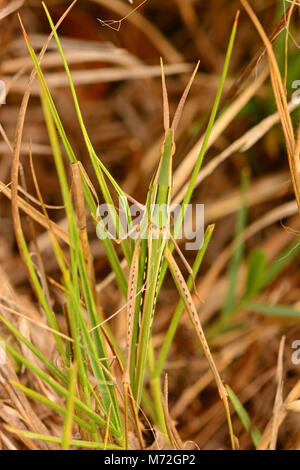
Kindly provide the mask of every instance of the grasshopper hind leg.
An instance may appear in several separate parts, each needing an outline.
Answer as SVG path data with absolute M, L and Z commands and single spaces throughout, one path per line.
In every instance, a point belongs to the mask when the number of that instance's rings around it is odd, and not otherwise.
M 232 449 L 235 449 L 235 442 L 229 406 L 228 399 L 228 393 L 222 381 L 209 348 L 203 329 L 200 322 L 198 314 L 191 295 L 185 281 L 175 260 L 168 248 L 165 251 L 165 256 L 175 283 L 180 294 L 185 304 L 188 313 L 202 347 L 209 366 L 214 376 L 220 397 L 224 405 L 228 426 Z

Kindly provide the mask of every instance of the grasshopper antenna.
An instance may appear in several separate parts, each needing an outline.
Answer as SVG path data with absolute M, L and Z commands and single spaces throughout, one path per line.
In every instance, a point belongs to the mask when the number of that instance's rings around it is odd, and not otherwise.
M 162 82 L 163 102 L 163 112 L 164 126 L 164 130 L 167 131 L 170 127 L 170 116 L 168 99 L 168 95 L 167 90 L 165 77 L 164 66 L 162 57 L 161 56 L 160 61 L 162 78 Z
M 174 132 L 175 131 L 178 125 L 182 112 L 183 108 L 189 92 L 194 79 L 198 70 L 200 62 L 200 60 L 199 60 L 189 81 L 185 89 L 178 105 L 172 122 L 171 128 Z

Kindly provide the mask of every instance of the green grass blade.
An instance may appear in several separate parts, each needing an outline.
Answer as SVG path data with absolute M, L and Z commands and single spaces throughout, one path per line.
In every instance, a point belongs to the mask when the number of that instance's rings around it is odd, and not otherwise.
M 119 412 L 119 408 L 115 394 L 115 388 L 114 384 L 110 384 L 111 380 L 109 376 L 104 372 L 103 367 L 108 370 L 110 369 L 109 362 L 102 359 L 108 356 L 105 348 L 101 330 L 100 328 L 94 329 L 92 333 L 93 340 L 95 347 L 93 347 L 91 340 L 90 342 L 91 337 L 88 331 L 83 317 L 81 315 L 81 326 L 84 333 L 84 339 L 88 348 L 89 356 L 95 376 L 98 381 L 98 385 L 105 408 L 106 414 L 108 414 L 111 404 L 111 420 L 121 433 L 122 428 L 122 424 Z M 89 318 L 90 324 L 92 328 L 99 324 L 99 318 L 89 282 L 83 258 L 82 252 L 78 249 L 79 261 L 79 270 L 82 283 L 82 288 Z M 99 362 L 99 358 L 101 360 L 102 368 Z
M 204 138 L 204 140 L 184 199 L 180 213 L 175 222 L 174 233 L 175 240 L 181 228 L 187 205 L 190 201 L 197 177 L 200 170 L 217 112 L 227 74 L 230 59 L 236 33 L 238 14 L 236 16 L 229 41 L 223 69 L 219 86 Z M 143 380 L 145 372 L 146 362 L 146 356 L 145 352 L 147 349 L 151 332 L 151 319 L 153 314 L 152 309 L 151 295 L 149 293 L 149 287 L 145 297 L 142 320 L 139 338 L 139 347 L 136 367 L 135 370 L 136 372 L 134 386 L 134 395 L 139 403 L 142 393 Z M 161 266 L 156 296 L 160 289 L 167 270 L 167 261 L 164 259 Z M 160 244 L 156 245 L 152 240 L 152 252 L 157 254 L 152 261 L 155 263 L 159 256 L 160 250 Z M 148 273 L 150 279 L 155 279 L 155 274 L 156 266 L 154 263 L 152 269 L 153 273 Z M 170 243 L 170 252 L 174 249 L 173 243 Z M 148 297 L 150 301 L 148 310 L 147 302 Z
M 38 349 L 25 337 L 5 318 L 0 314 L 0 319 L 3 324 L 25 345 L 29 348 L 29 350 L 33 352 L 40 361 L 43 362 L 46 367 L 59 379 L 65 384 L 67 384 L 67 379 L 65 375 L 50 361 L 43 355 L 39 349 Z
M 223 68 L 219 85 L 215 99 L 212 109 L 202 145 L 192 174 L 190 180 L 182 205 L 182 209 L 181 213 L 175 223 L 174 234 L 175 239 L 181 227 L 185 212 L 186 206 L 190 201 L 196 182 L 199 171 L 200 171 L 205 154 L 207 146 L 216 117 L 224 86 L 228 70 L 236 33 L 239 11 L 235 18 L 230 37 L 228 45 Z
M 71 92 L 76 112 L 80 126 L 94 169 L 96 175 L 105 201 L 109 208 L 113 206 L 113 201 L 103 175 L 102 171 L 105 173 L 116 190 L 118 195 L 124 197 L 127 219 L 131 220 L 129 207 L 125 194 L 97 156 L 92 145 L 85 126 L 82 115 L 73 81 L 71 75 L 69 67 L 62 48 L 57 32 L 52 20 L 49 12 L 44 2 L 43 5 L 45 11 L 59 50 L 68 79 Z M 131 258 L 131 248 L 127 239 L 125 239 L 121 244 L 125 257 L 129 262 Z M 117 216 L 116 213 L 112 213 L 111 215 L 116 227 L 122 230 L 116 234 L 121 237 L 125 235 L 122 229 L 122 225 L 116 220 Z
M 255 448 L 257 447 L 260 441 L 261 437 L 260 431 L 252 424 L 249 415 L 240 401 L 231 388 L 227 385 L 226 384 L 226 389 L 228 393 L 228 395 L 234 408 L 238 415 L 245 429 L 250 435 Z
M 239 243 L 235 243 L 235 247 L 229 264 L 228 275 L 228 288 L 227 293 L 221 315 L 222 318 L 230 317 L 234 312 L 237 303 L 236 290 L 237 283 L 238 277 L 238 271 L 243 258 L 245 246 L 245 242 L 238 242 Z M 248 175 L 243 175 L 241 183 L 241 204 L 237 220 L 235 234 L 235 239 L 239 241 L 239 237 L 244 230 L 246 226 L 247 218 L 247 202 L 246 204 L 247 191 L 249 183 Z
M 72 432 L 72 427 L 74 416 L 74 399 L 76 391 L 77 371 L 77 366 L 75 361 L 70 370 L 70 377 L 68 391 L 67 403 L 64 424 L 63 429 L 63 433 L 61 447 L 62 450 L 68 450 L 70 445 L 70 440 Z
M 51 310 L 49 306 L 38 277 L 35 271 L 28 248 L 23 232 L 20 232 L 19 235 L 25 260 L 27 265 L 28 270 L 40 301 L 43 309 L 45 312 L 48 322 L 50 326 L 53 330 L 59 331 L 56 319 L 54 314 Z M 63 359 L 66 360 L 65 356 L 65 352 L 62 340 L 60 336 L 54 334 L 58 348 Z
M 79 376 L 85 391 L 89 395 L 88 386 L 88 380 L 83 362 L 86 360 L 82 355 L 82 348 L 78 345 L 82 341 L 88 353 L 97 381 L 103 401 L 106 413 L 107 413 L 112 402 L 112 413 L 111 417 L 114 425 L 121 430 L 121 420 L 119 414 L 114 388 L 108 385 L 109 380 L 104 373 L 98 362 L 107 356 L 102 337 L 100 328 L 94 330 L 93 335 L 94 344 L 93 344 L 86 327 L 85 322 L 82 318 L 80 292 L 82 290 L 91 326 L 94 327 L 99 323 L 99 317 L 89 282 L 75 219 L 74 209 L 72 204 L 57 136 L 47 101 L 42 98 L 43 105 L 55 162 L 62 192 L 64 203 L 69 224 L 71 271 L 71 277 L 58 248 L 56 241 L 52 239 L 55 252 L 64 277 L 65 284 L 71 297 L 70 301 L 72 305 L 69 309 L 73 335 L 75 342 L 76 360 L 78 364 L 79 372 Z M 80 327 L 82 332 L 81 338 L 77 338 L 78 327 Z M 78 282 L 78 274 L 81 282 L 81 289 Z M 105 365 L 108 370 L 109 366 L 106 360 Z M 73 312 L 77 319 L 73 316 Z
M 219 85 L 207 127 L 202 145 L 192 174 L 190 180 L 182 205 L 182 208 L 176 220 L 173 235 L 175 240 L 181 229 L 187 205 L 190 201 L 196 182 L 199 171 L 200 171 L 205 154 L 207 146 L 211 133 L 216 117 L 222 94 L 228 70 L 236 33 L 239 13 L 238 13 L 235 18 L 228 45 L 223 68 Z M 167 263 L 165 260 L 162 267 L 158 290 L 159 291 L 163 282 L 167 269 Z M 169 242 L 169 248 L 171 252 L 174 250 L 174 245 Z
M 267 259 L 265 253 L 261 250 L 256 249 L 252 252 L 249 258 L 248 263 L 248 272 L 246 284 L 245 292 L 243 296 L 243 300 L 246 300 L 250 298 L 260 290 L 262 286 L 263 282 L 263 278 L 265 274 L 267 267 Z
M 24 36 L 28 50 L 32 60 L 42 88 L 44 98 L 44 102 L 48 105 L 44 110 L 46 109 L 46 116 L 49 123 L 49 113 L 52 117 L 61 139 L 67 155 L 71 163 L 76 163 L 77 160 L 63 127 L 50 92 L 35 53 L 31 45 L 23 25 L 22 26 Z M 106 238 L 102 242 L 108 257 L 111 266 L 115 273 L 118 282 L 125 297 L 126 296 L 127 290 L 127 281 L 114 247 L 110 239 Z M 85 198 L 88 206 L 91 213 L 96 214 L 96 206 L 89 189 L 85 181 L 83 181 L 83 189 Z M 57 151 L 59 148 L 59 143 L 57 146 Z M 49 125 L 48 128 L 49 133 Z
M 68 390 L 66 389 L 48 374 L 33 364 L 6 342 L 5 347 L 8 353 L 12 356 L 18 361 L 23 364 L 31 371 L 39 377 L 64 398 L 67 399 L 68 395 Z M 95 424 L 99 425 L 102 429 L 106 430 L 106 421 L 85 404 L 75 396 L 74 402 L 75 408 L 79 411 L 83 413 L 92 420 Z M 111 423 L 110 430 L 111 434 L 123 444 L 123 439 Z
M 78 318 L 81 310 L 80 299 L 80 289 L 78 283 L 78 279 L 77 272 L 78 268 L 74 259 L 74 249 L 81 248 L 78 239 L 78 235 L 75 221 L 74 212 L 70 195 L 61 152 L 55 127 L 53 121 L 48 100 L 47 100 L 43 91 L 41 97 L 44 113 L 51 145 L 53 152 L 54 160 L 62 194 L 69 227 L 70 244 L 71 274 L 70 277 L 69 269 L 66 265 L 60 248 L 56 239 L 50 231 L 50 237 L 57 261 L 61 270 L 66 288 L 72 298 L 71 302 L 71 308 L 69 308 L 69 319 L 73 340 L 75 359 L 78 365 L 78 372 L 79 378 L 86 404 L 90 407 L 90 396 L 88 386 L 88 381 L 87 372 L 85 364 L 86 360 L 84 352 L 80 346 L 81 341 L 80 332 L 78 328 L 79 323 Z
M 31 399 L 39 402 L 43 404 L 49 408 L 62 415 L 65 416 L 67 412 L 66 408 L 63 407 L 57 404 L 43 395 L 15 381 L 11 381 L 12 385 L 24 393 Z M 73 418 L 76 423 L 82 428 L 88 431 L 92 432 L 92 427 L 87 422 L 75 415 Z
M 148 265 L 147 270 L 147 276 L 150 281 L 147 285 L 143 301 L 143 310 L 141 318 L 136 365 L 135 366 L 135 379 L 133 383 L 133 392 L 137 402 L 139 404 L 141 399 L 147 362 L 147 358 L 152 327 L 155 304 L 154 306 L 157 289 L 157 283 L 156 281 L 159 277 L 159 273 L 165 245 L 162 239 L 163 235 L 159 233 L 156 239 L 152 238 L 149 243 L 151 252 L 151 260 Z M 150 255 L 148 253 L 148 259 L 150 259 Z
M 52 443 L 55 443 L 61 445 L 62 443 L 62 438 L 50 435 L 46 435 L 32 432 L 24 430 L 17 430 L 17 432 L 31 439 Z M 71 439 L 70 441 L 70 445 L 76 447 L 88 449 L 93 450 L 103 450 L 105 445 L 102 443 Z M 106 444 L 106 450 L 123 450 L 123 447 L 118 446 L 113 444 Z M 6 429 L 14 434 L 16 431 L 12 426 L 6 426 Z
M 280 258 L 273 262 L 270 266 L 266 271 L 264 278 L 263 276 L 262 287 L 263 287 L 273 281 L 288 265 L 296 256 L 300 251 L 300 243 L 299 238 L 289 245 L 289 247 L 281 253 Z
M 288 306 L 282 305 L 271 305 L 247 301 L 243 303 L 243 307 L 253 312 L 268 316 L 275 317 L 280 317 L 284 319 L 300 319 L 300 310 L 296 310 L 296 309 Z

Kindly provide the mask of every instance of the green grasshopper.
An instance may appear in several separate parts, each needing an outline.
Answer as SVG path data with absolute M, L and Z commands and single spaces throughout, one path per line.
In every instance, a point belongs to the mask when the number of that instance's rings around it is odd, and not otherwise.
M 162 262 L 166 260 L 174 281 L 185 306 L 203 349 L 204 353 L 215 379 L 220 397 L 224 403 L 231 440 L 232 447 L 234 448 L 234 440 L 228 402 L 228 396 L 215 364 L 208 345 L 191 295 L 181 272 L 168 246 L 168 241 L 170 237 L 170 210 L 172 187 L 172 161 L 175 151 L 175 132 L 179 122 L 186 99 L 199 66 L 199 62 L 192 75 L 180 100 L 171 125 L 170 121 L 168 99 L 163 63 L 161 59 L 164 120 L 164 129 L 165 133 L 158 165 L 151 182 L 146 200 L 145 211 L 137 228 L 138 233 L 133 252 L 128 281 L 127 316 L 126 360 L 123 378 L 125 409 L 125 420 L 126 436 L 128 432 L 128 397 L 130 397 L 133 408 L 140 404 L 150 339 L 151 330 L 159 284 L 160 273 Z M 135 419 L 138 413 L 135 409 Z

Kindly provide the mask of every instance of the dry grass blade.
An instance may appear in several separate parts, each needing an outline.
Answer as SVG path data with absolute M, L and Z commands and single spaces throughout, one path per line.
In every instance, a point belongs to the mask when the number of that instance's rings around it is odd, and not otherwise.
M 24 421 L 29 428 L 36 432 L 46 432 L 47 430 L 46 426 L 42 422 L 36 414 L 30 404 L 27 398 L 24 393 L 15 388 L 11 388 L 10 381 L 20 382 L 11 365 L 8 362 L 7 364 L 0 366 L 0 382 L 2 382 L 11 400 L 20 416 Z M 43 445 L 44 450 L 45 449 L 49 448 L 48 445 Z
M 3 138 L 4 141 L 8 147 L 12 154 L 13 150 L 12 146 L 3 127 L 1 123 L 0 124 L 0 133 Z
M 255 94 L 259 89 L 265 80 L 268 74 L 268 70 L 264 69 L 259 75 L 235 100 L 216 121 L 214 125 L 208 142 L 207 149 L 209 149 L 216 140 L 224 131 L 245 105 Z M 178 167 L 174 173 L 174 180 L 173 195 L 177 194 L 191 174 L 203 143 L 204 136 L 201 137 L 187 155 L 183 161 Z
M 99 50 L 99 46 L 93 44 L 88 47 L 84 42 L 72 41 L 68 41 L 61 38 L 61 42 L 67 52 L 64 54 L 69 65 L 74 64 L 101 62 L 105 62 L 122 66 L 131 67 L 140 64 L 142 63 L 124 50 L 116 47 L 104 48 Z M 30 58 L 24 56 L 11 59 L 7 59 L 3 64 L 2 69 L 2 74 L 9 74 L 16 73 L 22 68 L 25 70 L 32 68 L 32 62 Z M 43 60 L 43 66 L 44 70 L 59 66 L 61 63 L 61 59 L 60 54 L 55 51 L 51 52 L 47 52 Z M 38 41 L 33 34 L 33 38 L 31 35 L 31 42 L 32 46 L 38 48 L 41 42 L 44 45 L 45 39 L 43 35 Z
M 22 232 L 19 210 L 18 187 L 18 181 L 20 161 L 20 151 L 25 117 L 29 99 L 31 91 L 36 75 L 35 69 L 33 69 L 29 80 L 27 89 L 24 95 L 20 109 L 16 126 L 11 174 L 12 187 L 11 192 L 12 215 L 16 239 L 18 244 L 19 250 L 22 256 L 23 251 L 20 236 Z M 51 32 L 39 56 L 39 61 L 41 62 L 53 35 Z M 58 27 L 78 0 L 74 0 L 59 20 L 55 26 Z M 21 19 L 20 21 L 22 26 Z
M 168 396 L 168 376 L 169 375 L 165 374 L 164 387 L 164 394 L 163 407 L 165 419 L 166 427 L 167 427 L 168 435 L 174 449 L 177 450 L 184 450 L 184 445 L 177 431 L 172 419 L 171 418 L 169 413 Z
M 284 88 L 286 91 L 287 84 L 288 64 L 288 48 L 289 30 L 291 18 L 294 11 L 297 11 L 293 8 L 295 7 L 295 3 L 292 3 L 288 9 L 288 10 L 284 15 L 285 27 L 286 31 L 285 38 L 285 53 L 284 80 L 283 85 L 284 83 Z
M 38 321 L 25 314 L 15 310 L 5 305 L 0 302 L 0 307 L 5 310 L 11 313 L 24 319 L 29 322 L 30 322 L 38 326 L 38 327 L 58 335 L 67 341 L 72 342 L 73 342 L 73 339 L 69 336 L 61 332 L 58 332 L 52 329 L 52 328 L 45 324 L 40 321 Z
M 54 1 L 43 2 L 16 0 L 0 0 L 1 49 L 0 106 L 0 363 L 0 449 L 98 449 L 165 450 L 226 449 L 231 445 L 239 449 L 277 449 L 292 450 L 300 448 L 300 385 L 298 381 L 299 287 L 300 221 L 297 202 L 300 164 L 299 85 L 298 80 L 300 37 L 297 1 L 270 2 L 241 0 L 246 9 L 234 23 L 224 62 L 224 52 L 237 3 L 230 1 L 220 16 L 218 2 L 126 0 L 93 0 L 87 3 Z M 235 436 L 228 422 L 205 358 L 194 335 L 197 320 L 201 321 L 219 373 L 229 385 Z M 154 202 L 171 208 L 171 226 L 176 225 L 176 211 L 187 199 L 195 209 L 184 217 L 184 228 L 178 237 L 170 235 L 164 247 L 166 228 L 164 221 L 138 220 Z M 168 142 L 163 134 L 181 114 L 180 98 L 185 73 L 191 72 L 200 57 L 201 63 L 175 135 Z M 115 241 L 107 201 L 121 221 L 127 236 Z M 203 245 L 196 254 L 191 243 L 200 227 L 204 229 Z M 242 185 L 245 202 L 241 196 L 241 175 L 249 174 L 249 186 Z M 205 216 L 198 221 L 198 202 L 204 205 Z M 118 204 L 118 195 L 127 199 L 126 210 Z M 159 66 L 159 56 L 165 63 L 166 80 Z M 107 233 L 99 231 L 99 211 Z M 78 365 L 78 373 L 68 373 L 73 362 Z M 22 22 L 18 23 L 17 7 L 21 8 Z M 258 20 L 248 4 L 255 5 Z M 174 259 L 168 254 L 174 246 Z M 129 383 L 125 374 L 129 364 Z
M 237 79 L 235 81 L 229 90 L 224 98 L 224 103 L 231 99 L 235 97 L 243 83 L 248 79 L 251 73 L 256 66 L 266 50 L 263 45 L 257 52 L 251 61 L 244 69 Z M 282 30 L 286 28 L 288 24 L 293 12 L 295 12 L 294 8 L 295 4 L 292 4 L 284 13 L 278 22 L 269 36 L 269 40 L 272 44 L 282 31 Z
M 40 450 L 40 448 L 36 446 L 36 445 L 31 439 L 27 437 L 18 429 L 14 428 L 10 426 L 4 425 L 4 426 L 8 432 L 15 433 L 16 435 L 19 439 L 22 442 L 26 445 L 28 449 L 33 450 Z
M 299 211 L 300 213 L 300 168 L 299 155 L 295 153 L 296 149 L 296 145 L 292 123 L 289 112 L 283 83 L 272 46 L 264 30 L 247 0 L 240 0 L 249 15 L 262 39 L 266 48 L 269 61 L 270 74 L 275 98 L 279 113 L 284 134 L 292 180 L 295 195 Z
M 300 412 L 300 400 L 296 400 L 292 402 L 285 405 L 285 409 L 288 411 L 290 411 L 298 413 Z
M 290 404 L 294 402 L 299 399 L 300 395 L 300 379 L 292 389 L 283 403 L 281 410 L 278 417 L 278 422 L 277 426 L 279 427 L 287 416 L 287 409 L 289 408 Z M 263 450 L 267 449 L 271 441 L 272 436 L 273 422 L 273 416 L 267 425 L 263 434 L 261 440 L 257 449 L 259 450 Z
M 211 372 L 209 371 L 202 375 L 200 379 L 198 380 L 191 386 L 184 391 L 172 409 L 172 415 L 176 418 L 183 415 L 191 404 L 202 391 L 212 382 L 213 378 Z M 216 362 L 219 372 L 223 373 L 226 368 L 232 363 L 234 359 L 246 351 L 249 346 L 255 342 L 258 333 L 254 331 L 249 334 L 241 340 L 241 338 L 233 343 L 222 349 L 222 355 L 217 358 Z
M 103 311 L 98 304 L 97 299 L 96 291 L 95 276 L 93 264 L 93 258 L 91 253 L 90 248 L 88 237 L 85 204 L 82 186 L 82 178 L 79 163 L 73 163 L 71 167 L 73 182 L 75 205 L 76 212 L 79 231 L 80 241 L 85 262 L 90 285 L 93 293 L 93 296 L 100 312 L 101 317 L 103 317 Z
M 210 161 L 199 173 L 195 187 L 199 186 L 201 182 L 215 171 L 219 165 L 236 152 L 245 152 L 254 146 L 257 141 L 263 137 L 280 119 L 279 112 L 275 112 L 261 121 L 260 123 L 254 126 L 243 135 Z M 188 185 L 186 183 L 177 194 L 173 201 L 174 204 L 178 203 L 182 201 Z M 289 113 L 299 107 L 299 103 L 293 103 L 292 101 L 288 103 Z
M 277 370 L 276 376 L 277 384 L 276 394 L 275 399 L 273 411 L 273 417 L 271 437 L 270 450 L 276 450 L 276 445 L 279 429 L 279 417 L 282 406 L 283 400 L 282 396 L 283 392 L 283 358 L 285 342 L 285 336 L 283 336 L 280 343 L 278 355 Z
M 8 436 L 4 434 L 4 433 L 0 431 L 0 450 L 2 450 L 4 445 L 7 450 L 17 450 L 17 448 L 8 437 Z M 2 445 L 3 443 L 3 447 Z
M 276 222 L 281 220 L 287 216 L 294 215 L 297 211 L 297 206 L 295 201 L 293 201 L 279 206 L 267 213 L 247 227 L 246 230 L 241 233 L 237 239 L 238 244 L 245 241 L 260 231 L 264 228 L 269 226 Z M 234 248 L 234 243 L 232 242 L 227 246 L 219 256 L 217 261 L 208 271 L 202 280 L 199 289 L 201 295 L 205 297 L 216 281 L 221 271 L 223 270 L 231 256 Z
M 24 3 L 25 0 L 13 0 L 9 2 L 7 6 L 6 6 L 0 10 L 0 21 L 11 14 L 20 9 Z
M 160 66 L 140 65 L 135 65 L 129 68 L 114 67 L 86 70 L 76 70 L 72 72 L 72 78 L 75 85 L 83 85 L 112 82 L 117 82 L 125 80 L 135 80 L 145 78 L 156 77 L 160 76 Z M 64 72 L 57 72 L 53 73 L 46 73 L 45 78 L 50 89 L 57 88 L 65 88 L 68 84 L 68 80 Z M 166 66 L 166 74 L 168 75 L 189 72 L 191 69 L 191 65 L 186 63 L 179 63 L 177 64 L 171 64 Z M 22 94 L 27 85 L 27 78 L 20 78 L 11 85 L 11 90 Z M 38 95 L 40 90 L 38 84 L 32 86 L 32 95 Z
M 49 223 L 46 217 L 40 212 L 19 196 L 17 196 L 17 201 L 18 209 L 21 210 L 28 215 L 35 221 L 43 227 L 47 229 L 49 228 Z M 61 240 L 68 244 L 69 244 L 69 237 L 68 233 L 59 226 L 59 225 L 52 221 L 49 221 L 54 234 Z M 9 187 L 0 181 L 0 190 L 4 195 L 10 199 L 12 199 L 12 192 Z
M 44 265 L 38 245 L 37 240 L 37 235 L 36 231 L 35 226 L 31 217 L 27 216 L 28 224 L 30 229 L 33 246 L 34 251 L 36 259 L 36 263 L 43 290 L 46 298 L 49 305 L 51 305 L 50 293 L 49 290 L 46 277 L 46 271 Z M 33 163 L 31 144 L 30 149 L 29 155 L 30 159 L 30 167 L 35 186 L 37 186 L 37 179 Z M 26 194 L 27 194 L 25 177 L 22 174 L 22 183 L 24 180 L 23 186 Z

